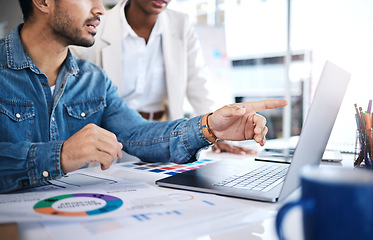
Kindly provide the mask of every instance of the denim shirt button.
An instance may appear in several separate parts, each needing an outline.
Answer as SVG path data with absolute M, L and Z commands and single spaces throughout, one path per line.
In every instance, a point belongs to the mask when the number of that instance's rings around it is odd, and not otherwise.
M 85 117 L 86 115 L 83 111 L 80 115 L 81 117 Z
M 47 178 L 49 176 L 49 172 L 47 171 L 43 171 L 42 176 L 43 174 L 43 177 Z
M 55 120 L 54 116 L 53 118 L 52 116 L 51 121 L 54 122 Z
M 18 113 L 16 113 L 15 116 L 17 119 L 20 119 L 21 117 L 22 116 Z

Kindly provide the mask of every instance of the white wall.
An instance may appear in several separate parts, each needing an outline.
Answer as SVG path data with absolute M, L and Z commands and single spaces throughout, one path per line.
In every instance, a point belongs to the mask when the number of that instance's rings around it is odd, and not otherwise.
M 350 83 L 331 136 L 330 143 L 355 144 L 356 129 L 354 103 L 356 103 L 366 111 L 369 98 L 373 100 L 373 1 L 365 0 L 293 0 L 295 5 L 294 10 L 299 9 L 303 9 L 299 13 L 304 25 L 300 24 L 293 30 L 297 32 L 297 36 L 303 36 L 305 41 L 305 45 L 310 47 L 313 51 L 314 55 L 313 73 L 314 79 L 318 79 L 325 60 L 329 59 L 353 74 Z
M 277 53 L 286 51 L 287 8 L 287 0 L 268 0 L 264 1 L 260 0 L 252 0 L 250 1 L 241 1 L 239 5 L 236 1 L 227 1 L 226 16 L 225 20 L 227 44 L 227 51 L 231 59 L 241 59 L 247 57 Z

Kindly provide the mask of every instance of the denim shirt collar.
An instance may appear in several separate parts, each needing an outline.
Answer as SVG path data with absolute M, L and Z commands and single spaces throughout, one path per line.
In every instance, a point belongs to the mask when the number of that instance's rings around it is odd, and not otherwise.
M 13 69 L 18 70 L 26 68 L 30 68 L 34 72 L 37 74 L 43 74 L 40 69 L 37 68 L 23 47 L 22 42 L 20 38 L 20 31 L 24 25 L 21 24 L 11 32 L 8 36 L 5 41 L 7 56 L 7 64 L 9 68 Z M 71 53 L 69 49 L 67 56 L 64 62 L 65 67 L 68 72 L 75 75 L 79 72 L 79 69 L 75 58 L 74 58 Z

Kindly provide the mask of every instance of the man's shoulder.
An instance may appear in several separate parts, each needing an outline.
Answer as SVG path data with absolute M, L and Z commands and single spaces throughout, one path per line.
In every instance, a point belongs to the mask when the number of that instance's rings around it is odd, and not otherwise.
M 103 69 L 100 67 L 96 65 L 90 61 L 73 56 L 77 65 L 80 70 L 80 71 L 87 72 L 92 71 L 103 72 Z

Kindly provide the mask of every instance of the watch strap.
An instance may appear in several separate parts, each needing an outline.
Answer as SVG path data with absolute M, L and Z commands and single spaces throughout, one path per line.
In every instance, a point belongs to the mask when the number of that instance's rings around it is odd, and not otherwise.
M 201 120 L 201 126 L 202 132 L 204 136 L 208 141 L 212 143 L 216 143 L 218 139 L 213 133 L 209 127 L 208 124 L 208 117 L 213 114 L 212 112 L 204 115 Z

